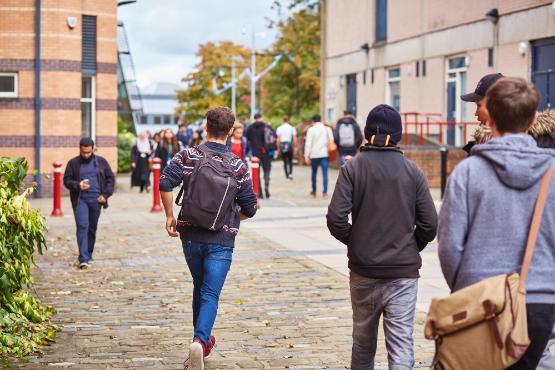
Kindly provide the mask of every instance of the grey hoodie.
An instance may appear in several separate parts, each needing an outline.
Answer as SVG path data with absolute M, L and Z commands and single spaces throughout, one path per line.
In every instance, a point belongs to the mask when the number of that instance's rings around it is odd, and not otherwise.
M 538 148 L 533 138 L 528 135 L 508 135 L 474 147 L 471 156 L 459 164 L 450 175 L 439 218 L 438 247 L 441 268 L 450 288 L 455 291 L 492 276 L 520 271 L 533 211 L 539 188 L 539 181 L 550 165 L 555 165 L 555 150 Z M 537 242 L 527 280 L 527 303 L 555 303 L 555 179 L 553 179 L 550 188 Z

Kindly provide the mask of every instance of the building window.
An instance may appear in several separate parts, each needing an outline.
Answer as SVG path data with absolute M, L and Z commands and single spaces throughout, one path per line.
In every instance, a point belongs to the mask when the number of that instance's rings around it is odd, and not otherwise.
M 426 60 L 422 60 L 422 77 L 425 77 L 426 75 Z
M 142 115 L 141 118 L 141 124 L 147 124 L 147 117 L 146 115 Z
M 162 116 L 158 115 L 157 115 L 155 116 L 154 117 L 154 124 L 161 124 L 162 122 Z
M 386 41 L 387 37 L 387 0 L 376 0 L 376 11 L 375 15 L 376 17 L 375 21 L 376 27 L 376 42 Z
M 374 84 L 374 69 L 371 69 L 371 84 Z
M 82 137 L 89 137 L 94 139 L 95 127 L 95 96 L 94 77 L 90 76 L 82 76 L 82 93 L 81 102 L 82 124 Z
M 96 74 L 97 64 L 97 20 L 96 16 L 84 15 L 82 17 L 82 70 L 83 74 Z
M 168 125 L 172 124 L 172 116 L 170 115 L 164 115 L 164 124 Z
M 0 98 L 18 98 L 18 73 L 0 73 Z
M 329 122 L 335 122 L 336 118 L 335 112 L 335 108 L 333 107 L 327 109 L 327 118 Z
M 416 75 L 417 79 L 420 75 L 420 61 L 416 61 L 416 68 L 415 66 Z
M 388 104 L 398 111 L 400 111 L 401 86 L 401 77 L 400 68 L 394 68 L 387 71 L 386 96 Z
M 488 67 L 493 67 L 494 65 L 494 49 L 492 48 L 488 48 Z
M 466 117 L 466 104 L 463 104 L 459 97 L 467 90 L 467 57 L 456 57 L 447 60 L 446 83 L 446 117 L 448 122 L 463 122 Z M 447 144 L 458 146 L 462 146 L 467 139 L 463 137 L 464 132 L 463 125 L 450 125 L 447 129 Z

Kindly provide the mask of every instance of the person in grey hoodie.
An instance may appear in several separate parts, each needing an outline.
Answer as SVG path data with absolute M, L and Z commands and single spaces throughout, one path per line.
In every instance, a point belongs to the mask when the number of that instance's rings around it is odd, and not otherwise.
M 540 180 L 549 168 L 555 164 L 555 150 L 538 147 L 535 140 L 526 131 L 534 122 L 540 94 L 531 83 L 519 78 L 506 78 L 498 81 L 487 91 L 487 107 L 490 117 L 489 123 L 494 138 L 485 144 L 473 147 L 469 158 L 460 163 L 452 173 L 449 179 L 439 217 L 438 250 L 442 271 L 451 290 L 456 291 L 492 276 L 519 271 L 521 266 Z M 555 179 L 551 183 L 541 225 L 526 284 L 527 292 L 527 312 L 528 328 L 531 344 L 523 357 L 509 369 L 535 369 L 548 342 L 555 319 L 555 206 Z

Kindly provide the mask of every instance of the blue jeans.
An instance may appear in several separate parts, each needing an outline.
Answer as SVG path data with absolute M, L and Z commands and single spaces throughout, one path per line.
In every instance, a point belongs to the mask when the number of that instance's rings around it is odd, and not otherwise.
M 413 325 L 417 293 L 417 278 L 377 279 L 365 277 L 350 271 L 350 288 L 353 313 L 353 342 L 351 364 L 351 370 L 373 370 L 377 344 L 379 320 L 382 314 L 386 348 L 388 353 L 388 366 L 390 370 L 411 370 L 414 364 L 413 341 Z
M 322 158 L 311 158 L 312 180 L 312 192 L 316 193 L 316 184 L 318 167 L 321 166 L 323 175 L 323 193 L 327 193 L 328 183 L 328 157 Z
M 79 262 L 86 262 L 91 261 L 95 243 L 97 227 L 102 205 L 98 203 L 97 197 L 88 197 L 81 195 L 74 211 L 74 215 L 76 223 L 76 233 L 79 250 Z
M 193 295 L 192 306 L 193 312 L 194 338 L 200 339 L 204 344 L 208 344 L 217 313 L 219 297 L 232 261 L 233 247 L 217 244 L 188 241 L 182 240 L 184 254 L 191 274 L 193 279 Z

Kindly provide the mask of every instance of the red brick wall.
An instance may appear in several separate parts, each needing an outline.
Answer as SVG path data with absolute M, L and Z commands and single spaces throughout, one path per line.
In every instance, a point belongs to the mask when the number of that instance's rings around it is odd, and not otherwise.
M 424 172 L 427 177 L 428 181 L 430 187 L 440 187 L 441 182 L 441 161 L 439 148 L 427 149 L 414 149 L 403 149 L 405 157 L 412 161 Z M 460 149 L 450 149 L 448 153 L 447 174 L 449 175 L 458 163 L 467 157 L 467 153 Z

